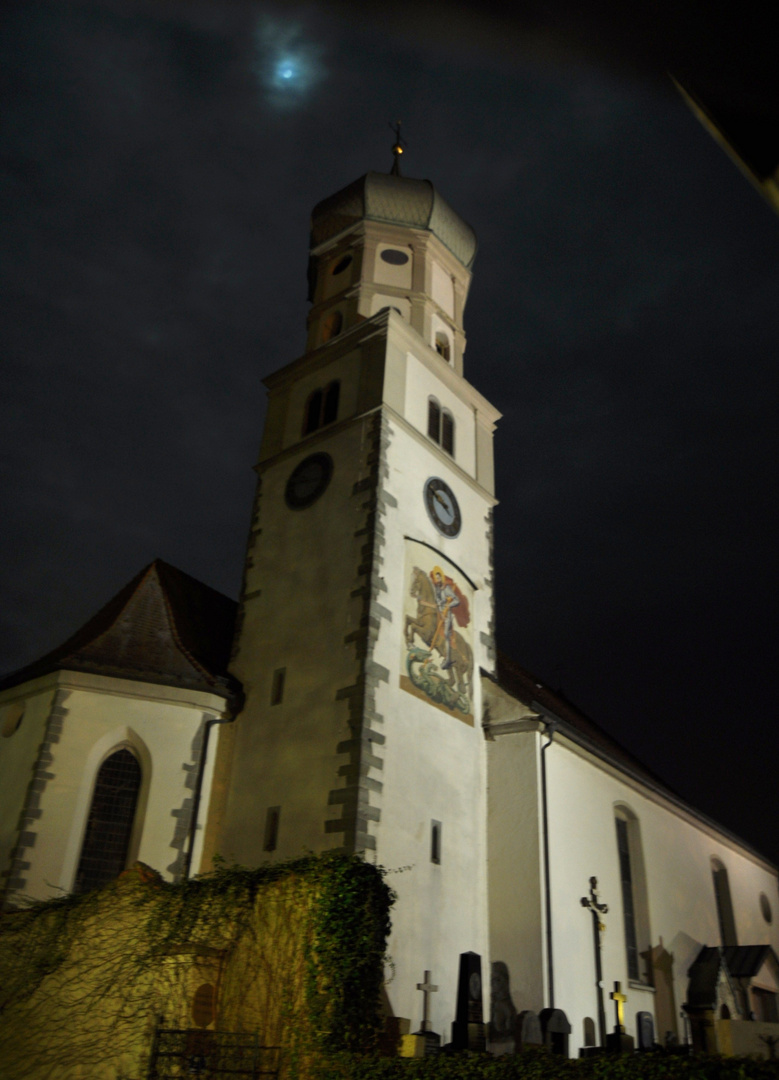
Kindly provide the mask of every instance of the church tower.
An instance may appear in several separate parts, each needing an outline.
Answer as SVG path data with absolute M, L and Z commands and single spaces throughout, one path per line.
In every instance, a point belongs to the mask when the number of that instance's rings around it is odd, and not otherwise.
M 214 852 L 248 866 L 334 848 L 359 853 L 397 873 L 388 879 L 398 894 L 389 949 L 396 969 L 387 991 L 391 1010 L 417 1026 L 422 1012 L 416 984 L 428 969 L 441 991 L 433 996 L 431 1020 L 446 1039 L 454 1012 L 459 953 L 471 950 L 487 955 L 486 838 L 486 768 L 479 670 L 495 666 L 492 636 L 491 519 L 494 502 L 492 434 L 499 414 L 463 377 L 464 310 L 476 248 L 475 234 L 427 181 L 371 172 L 317 205 L 312 214 L 309 278 L 311 306 L 305 354 L 266 379 L 269 396 L 232 672 L 244 685 L 245 707 L 222 744 L 215 779 L 224 801 L 209 823 L 206 845 Z

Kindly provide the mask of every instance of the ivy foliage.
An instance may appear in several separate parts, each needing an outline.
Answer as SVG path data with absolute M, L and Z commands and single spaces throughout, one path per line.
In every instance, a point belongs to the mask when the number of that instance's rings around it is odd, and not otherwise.
M 311 1075 L 311 1080 L 778 1080 L 779 1062 L 749 1058 L 728 1058 L 698 1055 L 691 1056 L 658 1052 L 614 1056 L 606 1055 L 584 1059 L 567 1059 L 538 1048 L 500 1057 L 468 1052 L 438 1055 L 420 1059 L 386 1058 L 340 1054 L 320 1061 Z
M 393 894 L 384 881 L 384 871 L 355 856 L 329 853 L 251 869 L 223 865 L 216 871 L 173 886 L 140 863 L 102 890 L 34 905 L 0 917 L 0 1040 L 6 1048 L 7 1077 L 74 1077 L 94 1065 L 94 1077 L 133 1074 L 144 1067 L 159 1016 L 170 1026 L 191 1026 L 194 991 L 204 982 L 218 986 L 216 1026 L 224 1030 L 257 1032 L 262 1044 L 282 1046 L 287 1060 L 305 1062 L 333 1050 L 374 1050 L 381 1030 L 380 993 Z

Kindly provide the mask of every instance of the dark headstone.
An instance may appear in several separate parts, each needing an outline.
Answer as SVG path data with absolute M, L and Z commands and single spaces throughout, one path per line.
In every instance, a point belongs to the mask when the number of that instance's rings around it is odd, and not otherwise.
M 653 1048 L 655 1044 L 654 1025 L 652 1014 L 646 1011 L 641 1011 L 636 1014 L 636 1024 L 639 1050 L 649 1050 Z
M 558 1009 L 545 1008 L 540 1014 L 539 1018 L 543 1035 L 543 1042 L 552 1053 L 568 1056 L 568 1046 L 571 1027 L 564 1012 Z
M 524 1047 L 534 1045 L 542 1045 L 544 1040 L 540 1021 L 538 1016 L 531 1010 L 524 1010 L 517 1016 L 516 1033 L 516 1042 L 518 1050 Z
M 516 1009 L 511 998 L 508 966 L 503 962 L 493 962 L 491 966 L 490 995 L 490 1019 L 489 1032 L 490 1040 L 494 1042 L 499 1041 L 514 1040 L 517 1016 Z
M 607 1035 L 607 1049 L 609 1053 L 632 1053 L 634 1049 L 634 1038 L 622 1031 L 617 1030 Z
M 486 1039 L 483 1018 L 481 967 L 481 957 L 473 952 L 467 952 L 460 955 L 456 1017 L 452 1030 L 452 1045 L 457 1050 L 465 1049 L 482 1051 L 486 1049 Z

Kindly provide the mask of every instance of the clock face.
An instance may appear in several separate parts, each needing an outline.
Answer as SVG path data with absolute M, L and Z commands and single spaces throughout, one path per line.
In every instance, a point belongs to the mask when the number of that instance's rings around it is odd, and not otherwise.
M 333 461 L 329 454 L 321 452 L 307 457 L 295 467 L 288 480 L 285 491 L 285 499 L 288 506 L 295 510 L 307 508 L 315 502 L 327 488 L 333 472 Z
M 460 510 L 456 497 L 445 481 L 436 477 L 431 477 L 425 482 L 424 493 L 425 504 L 429 515 L 438 530 L 444 535 L 451 538 L 455 537 L 459 534 L 462 522 Z

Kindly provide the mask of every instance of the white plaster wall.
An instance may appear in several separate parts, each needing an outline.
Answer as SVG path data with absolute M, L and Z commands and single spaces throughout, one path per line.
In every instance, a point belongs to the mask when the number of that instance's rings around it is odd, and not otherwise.
M 170 880 L 170 868 L 179 852 L 171 846 L 177 822 L 172 812 L 181 809 L 194 792 L 186 783 L 188 776 L 194 777 L 193 742 L 206 716 L 216 715 L 223 703 L 207 694 L 191 695 L 200 700 L 190 705 L 165 699 L 167 688 L 124 680 L 77 676 L 82 683 L 92 681 L 101 688 L 68 688 L 60 696 L 59 703 L 67 710 L 59 740 L 52 748 L 52 760 L 46 767 L 51 775 L 41 796 L 36 842 L 29 855 L 26 894 L 41 899 L 69 892 L 73 886 L 97 772 L 104 759 L 123 745 L 134 750 L 141 764 L 143 777 L 128 863 L 140 858 Z M 186 697 L 187 693 L 173 689 L 170 693 Z M 203 791 L 203 804 L 207 804 L 208 790 Z
M 442 383 L 430 369 L 409 352 L 407 356 L 405 418 L 426 437 L 428 412 L 428 400 L 430 396 L 435 396 L 442 406 L 451 412 L 455 421 L 455 450 L 454 459 L 459 466 L 472 477 L 476 475 L 475 432 L 475 415 L 473 409 L 458 397 L 456 393 Z M 438 357 L 441 364 L 446 363 Z
M 325 833 L 325 820 L 341 817 L 341 807 L 328 804 L 328 793 L 339 785 L 338 770 L 347 760 L 336 747 L 349 736 L 347 702 L 336 698 L 337 691 L 354 684 L 359 669 L 353 642 L 345 638 L 358 629 L 363 600 L 351 593 L 365 581 L 358 574 L 367 537 L 355 534 L 365 526 L 364 500 L 353 496 L 354 485 L 368 475 L 365 464 L 366 420 L 335 429 L 322 429 L 316 438 L 302 442 L 294 453 L 276 460 L 263 472 L 258 537 L 251 550 L 239 652 L 232 666 L 246 693 L 246 704 L 236 722 L 234 770 L 219 853 L 250 865 L 340 846 L 343 835 Z M 329 487 L 313 505 L 303 510 L 289 510 L 283 494 L 290 473 L 311 451 L 327 451 L 335 465 Z M 266 810 L 281 805 L 278 847 L 272 855 L 263 851 Z M 283 702 L 270 706 L 272 672 L 281 667 L 287 668 Z
M 410 1019 L 415 1031 L 421 1018 L 422 996 L 415 988 L 427 968 L 440 990 L 432 996 L 431 1017 L 434 1029 L 448 1042 L 454 1017 L 459 954 L 470 949 L 482 955 L 484 981 L 489 985 L 486 877 L 486 758 L 482 731 L 479 666 L 490 664 L 478 632 L 487 630 L 490 616 L 490 595 L 485 495 L 461 479 L 434 444 L 422 443 L 397 424 L 391 424 L 387 490 L 397 501 L 397 507 L 387 511 L 385 544 L 382 549 L 384 581 L 388 589 L 380 601 L 394 613 L 391 623 L 383 619 L 373 658 L 390 672 L 388 682 L 380 684 L 376 708 L 384 717 L 383 792 L 377 800 L 382 816 L 376 827 L 378 861 L 388 869 L 401 871 L 389 879 L 398 894 L 389 949 L 397 970 L 387 992 L 395 1014 Z M 472 618 L 474 658 L 474 726 L 469 726 L 405 692 L 399 685 L 403 647 L 403 599 L 408 586 L 405 571 L 405 535 L 431 545 L 467 573 L 475 585 Z M 424 506 L 423 487 L 429 475 L 438 475 L 448 482 L 460 503 L 463 525 L 458 538 L 444 538 L 431 523 Z M 442 822 L 442 853 L 440 866 L 430 862 L 430 828 L 432 819 Z
M 531 732 L 501 735 L 487 742 L 488 774 L 488 883 L 489 890 L 490 962 L 502 961 L 508 966 L 511 997 L 518 1012 L 528 1008 L 538 1013 L 547 1003 L 544 978 L 544 944 L 545 922 L 542 864 L 541 793 L 539 774 L 539 735 Z
M 434 260 L 431 263 L 431 292 L 432 298 L 447 315 L 454 319 L 454 288 L 451 274 Z
M 372 316 L 384 308 L 396 309 L 406 321 L 410 321 L 411 307 L 410 302 L 407 298 L 388 294 L 378 293 L 372 296 L 370 307 L 370 315 Z
M 617 774 L 609 772 L 561 743 L 558 737 L 548 752 L 551 882 L 557 1007 L 564 1008 L 573 1027 L 572 1052 L 581 1044 L 582 1022 L 586 1015 L 597 1021 L 591 917 L 579 904 L 592 874 L 598 878 L 601 900 L 609 904 L 603 950 L 603 964 L 608 1026 L 612 1026 L 613 1007 L 607 995 L 618 980 L 629 995 L 625 1015 L 628 1032 L 635 1035 L 635 1014 L 642 1009 L 654 1013 L 653 992 L 634 983 L 629 985 L 623 932 L 621 890 L 613 810 L 617 803 L 630 807 L 639 821 L 647 879 L 650 933 L 653 946 L 661 941 L 674 958 L 676 1013 L 686 998 L 687 972 L 701 945 L 719 945 L 720 941 L 710 859 L 715 856 L 727 866 L 739 941 L 742 945 L 768 943 L 779 950 L 778 924 L 767 925 L 759 910 L 759 892 L 777 897 L 776 872 L 738 845 Z
M 413 265 L 413 250 L 409 244 L 403 244 L 379 243 L 376 249 L 374 264 L 374 281 L 378 284 L 390 285 L 396 287 L 410 289 L 412 285 Z M 383 252 L 388 250 L 399 251 L 408 256 L 408 261 L 401 265 L 395 265 L 387 262 L 381 257 Z

